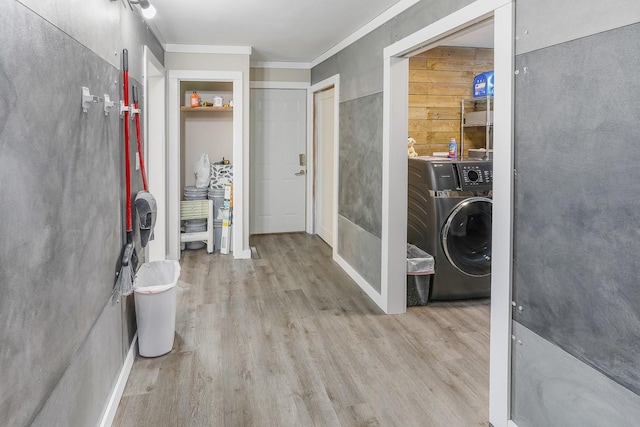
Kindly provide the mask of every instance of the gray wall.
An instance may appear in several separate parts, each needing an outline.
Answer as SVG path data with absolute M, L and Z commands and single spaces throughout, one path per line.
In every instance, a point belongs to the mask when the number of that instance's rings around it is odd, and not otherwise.
M 393 43 L 469 4 L 470 0 L 443 1 L 439 0 L 423 0 L 323 62 L 312 69 L 311 78 L 312 85 L 336 74 L 340 74 L 339 160 L 338 229 L 338 253 L 375 289 L 380 291 L 381 284 L 382 182 L 382 149 L 383 49 Z
M 131 297 L 120 301 L 112 298 L 116 267 L 124 237 L 124 153 L 120 119 L 116 108 L 106 117 L 100 104 L 93 104 L 86 114 L 81 109 L 81 86 L 88 86 L 94 95 L 108 94 L 116 103 L 120 98 L 120 52 L 123 46 L 129 47 L 133 81 L 141 81 L 143 42 L 150 45 L 161 59 L 163 50 L 138 17 L 122 3 L 97 0 L 49 2 L 5 0 L 0 16 L 0 129 L 0 236 L 0 370 L 2 377 L 0 392 L 0 425 L 15 426 L 37 425 L 56 426 L 94 425 L 99 421 L 121 368 L 135 328 Z M 134 194 L 141 186 L 139 177 L 134 184 Z
M 516 60 L 515 151 L 515 258 L 513 298 L 522 309 L 514 311 L 513 417 L 518 426 L 593 426 L 626 425 L 637 421 L 640 408 L 640 299 L 637 254 L 640 249 L 638 200 L 640 196 L 640 129 L 637 125 L 640 108 L 640 80 L 636 74 L 640 66 L 640 5 L 636 0 L 585 3 L 524 0 L 516 4 L 517 55 Z
M 637 206 L 640 195 L 640 161 L 638 115 L 640 108 L 640 51 L 637 46 L 640 35 L 640 3 L 635 0 L 596 1 L 518 0 L 516 7 L 516 35 L 515 148 L 516 175 L 514 298 L 522 310 L 514 312 L 514 334 L 512 404 L 513 417 L 519 426 L 604 426 L 636 420 L 640 409 L 640 298 L 636 256 L 640 249 L 640 217 Z M 312 69 L 312 84 L 339 73 L 341 84 L 340 123 L 339 234 L 339 254 L 379 290 L 380 271 L 371 268 L 370 260 L 380 258 L 380 232 L 382 171 L 381 158 L 382 137 L 379 127 L 382 120 L 382 50 L 386 46 L 470 3 L 466 1 L 425 0 Z

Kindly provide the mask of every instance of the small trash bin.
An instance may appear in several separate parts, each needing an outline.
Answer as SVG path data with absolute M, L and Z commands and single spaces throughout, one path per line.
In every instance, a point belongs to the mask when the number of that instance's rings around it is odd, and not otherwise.
M 145 263 L 139 269 L 134 279 L 133 285 L 137 323 L 139 355 L 145 357 L 156 357 L 170 352 L 173 346 L 175 332 L 176 310 L 176 286 L 180 273 L 180 266 L 178 262 L 173 260 L 164 260 Z
M 407 306 L 423 306 L 428 303 L 430 287 L 430 282 L 431 276 L 434 272 L 434 257 L 412 244 L 407 244 Z

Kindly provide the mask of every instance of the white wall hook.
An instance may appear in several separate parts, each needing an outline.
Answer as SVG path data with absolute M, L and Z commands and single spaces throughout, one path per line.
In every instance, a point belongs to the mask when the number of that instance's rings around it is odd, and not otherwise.
M 108 94 L 104 94 L 104 110 L 105 116 L 108 116 L 109 112 L 109 109 L 114 107 L 115 105 L 115 101 L 111 101 L 109 96 Z
M 82 87 L 82 104 L 83 112 L 86 113 L 88 112 L 88 109 L 91 103 L 94 103 L 101 102 L 101 98 L 97 96 L 93 95 L 90 94 L 90 90 L 86 87 Z
M 120 100 L 120 108 L 119 110 L 121 119 L 124 115 L 125 110 L 126 111 L 129 112 L 131 111 L 131 107 L 129 106 L 125 106 L 123 100 Z

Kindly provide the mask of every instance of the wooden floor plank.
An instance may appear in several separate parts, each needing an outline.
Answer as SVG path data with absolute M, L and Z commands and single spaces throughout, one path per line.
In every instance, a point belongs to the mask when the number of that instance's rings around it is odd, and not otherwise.
M 182 252 L 182 272 L 177 291 L 178 305 L 174 347 L 171 353 L 157 358 L 136 358 L 113 425 L 117 427 L 140 426 L 433 426 L 488 426 L 489 300 L 437 302 L 424 307 L 410 307 L 405 315 L 385 315 L 331 258 L 332 250 L 319 237 L 304 233 L 252 236 L 251 242 L 260 258 L 235 261 L 231 255 L 207 254 L 205 249 Z

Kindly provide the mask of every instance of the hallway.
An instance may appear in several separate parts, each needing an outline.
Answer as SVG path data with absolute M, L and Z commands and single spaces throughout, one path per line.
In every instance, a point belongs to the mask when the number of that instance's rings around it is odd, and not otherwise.
M 406 315 L 384 315 L 348 276 L 331 259 L 331 249 L 315 235 L 299 233 L 252 236 L 251 245 L 256 247 L 259 259 L 241 260 L 218 254 L 209 255 L 203 250 L 183 252 L 181 279 L 178 285 L 178 303 L 175 344 L 172 353 L 154 359 L 136 358 L 113 425 L 118 426 L 432 426 L 488 426 L 489 336 L 489 300 L 442 303 L 433 303 L 425 307 L 410 307 Z

